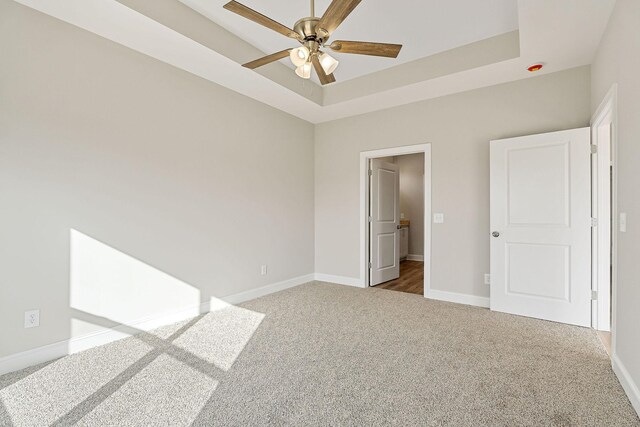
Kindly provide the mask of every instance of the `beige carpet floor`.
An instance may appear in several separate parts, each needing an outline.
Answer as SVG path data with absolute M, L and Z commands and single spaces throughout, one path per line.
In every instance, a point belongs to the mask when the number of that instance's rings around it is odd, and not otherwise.
M 152 425 L 179 426 L 317 425 L 524 426 L 640 426 L 640 422 L 613 373 L 605 351 L 592 330 L 492 312 L 484 309 L 427 300 L 420 296 L 379 289 L 361 289 L 321 283 L 310 283 L 236 306 L 229 306 L 188 321 L 145 333 L 46 364 L 0 377 L 0 425 L 32 426 L 55 425 L 116 426 Z

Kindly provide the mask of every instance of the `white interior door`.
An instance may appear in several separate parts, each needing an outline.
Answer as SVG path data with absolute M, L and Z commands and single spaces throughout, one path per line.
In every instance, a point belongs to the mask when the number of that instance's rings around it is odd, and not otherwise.
M 397 165 L 377 159 L 372 159 L 370 167 L 370 279 L 370 285 L 373 286 L 399 277 L 399 215 L 399 171 Z
M 490 169 L 491 275 L 490 305 L 492 310 L 583 326 L 591 326 L 591 229 L 590 128 L 585 128 L 493 141 L 490 148 Z

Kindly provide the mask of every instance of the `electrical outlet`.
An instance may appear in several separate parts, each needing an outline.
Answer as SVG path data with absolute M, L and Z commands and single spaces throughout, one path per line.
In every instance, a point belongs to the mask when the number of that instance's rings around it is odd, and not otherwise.
M 267 273 L 267 265 L 262 265 L 261 268 L 261 275 L 266 275 Z
M 40 313 L 39 310 L 31 310 L 29 311 L 25 311 L 24 316 L 24 328 L 29 328 L 38 327 L 40 322 L 39 321 L 39 317 Z
M 442 223 L 444 223 L 444 214 L 442 213 L 434 213 L 433 216 L 433 222 L 437 224 Z
M 491 281 L 491 275 L 489 274 L 484 274 L 484 284 L 486 285 L 490 285 Z

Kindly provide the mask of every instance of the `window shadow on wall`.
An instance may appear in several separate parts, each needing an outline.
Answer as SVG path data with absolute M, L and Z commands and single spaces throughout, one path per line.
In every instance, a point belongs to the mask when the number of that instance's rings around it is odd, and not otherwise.
M 144 424 L 187 425 L 194 421 L 208 402 L 215 398 L 215 390 L 234 364 L 264 319 L 264 314 L 231 305 L 215 297 L 202 303 L 200 290 L 108 245 L 76 230 L 71 230 L 71 274 L 70 278 L 71 336 L 68 353 L 75 353 L 41 367 L 26 375 L 19 373 L 11 374 L 15 380 L 3 382 L 6 386 L 0 390 L 0 425 L 71 425 L 80 421 L 99 424 L 106 419 L 111 421 L 136 419 Z M 176 322 L 159 328 L 155 322 L 173 317 Z M 95 343 L 109 342 L 106 346 L 92 347 Z M 199 314 L 203 307 L 207 309 L 207 314 Z

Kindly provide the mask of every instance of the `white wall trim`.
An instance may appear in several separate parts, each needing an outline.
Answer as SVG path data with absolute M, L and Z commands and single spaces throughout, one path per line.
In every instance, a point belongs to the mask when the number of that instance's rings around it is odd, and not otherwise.
M 314 274 L 309 274 L 300 276 L 272 284 L 249 290 L 220 298 L 224 301 L 230 304 L 237 304 L 287 289 L 306 283 L 310 282 L 314 280 Z
M 483 297 L 467 294 L 452 292 L 430 289 L 428 293 L 425 294 L 425 298 L 437 300 L 480 307 L 489 308 L 490 304 L 489 297 Z
M 410 255 L 407 255 L 406 259 L 410 261 L 418 261 L 423 262 L 424 260 L 424 256 L 422 255 L 408 254 Z
M 612 367 L 637 414 L 640 416 L 640 387 L 635 383 L 616 353 L 613 353 L 612 359 Z
M 139 331 L 149 331 L 167 325 L 195 317 L 202 313 L 208 312 L 210 308 L 210 302 L 209 301 L 196 304 L 154 315 L 124 324 L 94 332 L 83 336 L 72 338 L 64 342 L 68 343 L 66 354 L 73 354 L 83 351 L 131 336 L 132 328 Z
M 368 242 L 369 238 L 368 233 L 367 207 L 368 203 L 368 159 L 409 154 L 424 153 L 424 271 L 424 290 L 426 295 L 430 289 L 431 283 L 431 201 L 432 188 L 431 143 L 412 145 L 360 152 L 360 283 L 366 288 L 368 283 Z
M 319 281 L 332 283 L 363 288 L 367 287 L 361 279 L 343 276 L 339 276 L 319 273 L 315 273 L 315 280 Z
M 618 130 L 617 109 L 617 84 L 613 84 L 605 96 L 590 120 L 590 124 L 592 131 L 592 144 L 600 145 L 597 135 L 597 127 L 610 123 L 612 128 L 609 149 L 613 173 L 611 178 L 610 211 L 610 219 L 611 228 L 605 227 L 604 220 L 594 232 L 592 255 L 595 260 L 592 267 L 592 290 L 598 291 L 599 299 L 592 303 L 592 327 L 599 330 L 610 330 L 612 335 L 612 352 L 615 353 L 616 344 L 615 321 L 616 323 L 617 271 L 618 210 L 618 203 L 617 188 L 618 184 L 617 173 L 617 134 Z M 610 206 L 608 201 L 603 205 L 597 203 L 597 196 L 609 179 L 609 169 L 606 164 L 607 162 L 598 155 L 596 159 L 596 173 L 592 180 L 592 185 L 598 188 L 595 199 L 597 205 L 593 215 L 600 219 L 607 218 L 606 208 Z M 610 280 L 601 280 L 608 274 L 611 263 L 612 268 Z M 600 173 L 600 168 L 606 168 L 605 174 Z M 599 147 L 599 151 L 607 152 Z
M 202 313 L 217 309 L 228 304 L 236 304 L 310 282 L 314 280 L 314 274 L 309 274 L 223 297 L 218 299 L 222 305 L 208 301 L 140 319 L 129 323 L 102 330 L 83 336 L 72 338 L 0 358 L 0 375 L 15 371 L 46 362 L 71 354 L 79 352 L 131 336 L 131 329 L 146 331 L 194 317 Z
M 62 357 L 68 354 L 69 341 L 61 341 L 59 342 L 43 346 L 30 350 L 6 356 L 0 359 L 0 375 L 12 372 Z

